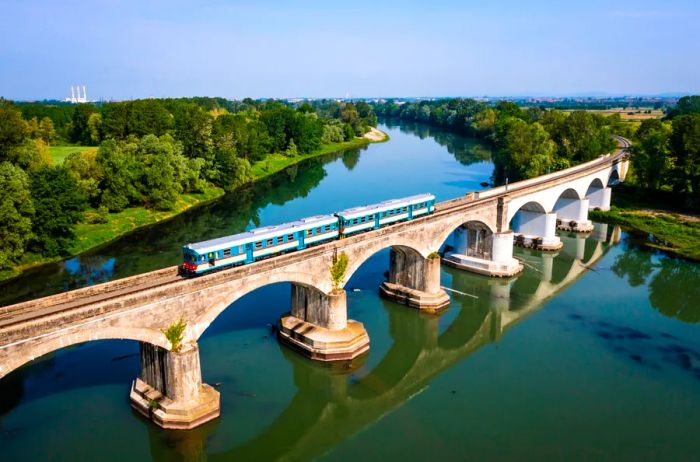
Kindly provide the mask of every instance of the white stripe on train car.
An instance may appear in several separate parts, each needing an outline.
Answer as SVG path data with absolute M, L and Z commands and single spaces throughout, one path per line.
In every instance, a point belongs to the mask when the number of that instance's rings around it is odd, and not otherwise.
M 415 216 L 423 214 L 428 213 L 428 212 L 427 208 L 421 208 L 423 209 L 418 209 L 413 211 L 412 215 Z
M 407 213 L 403 213 L 403 214 L 391 216 L 381 219 L 380 219 L 379 223 L 382 224 L 390 223 L 403 219 L 408 218 L 408 214 Z
M 338 237 L 339 233 L 336 229 L 335 231 L 333 231 L 314 236 L 305 236 L 304 240 L 305 244 L 308 244 L 322 240 L 327 239 Z
M 353 226 L 344 228 L 344 233 L 350 233 L 361 230 L 373 228 L 375 224 L 374 220 L 371 221 L 366 223 L 360 224 Z
M 257 257 L 279 252 L 293 248 L 297 247 L 299 241 L 291 241 L 286 243 L 282 244 L 275 245 L 271 247 L 263 248 L 253 251 L 253 257 Z

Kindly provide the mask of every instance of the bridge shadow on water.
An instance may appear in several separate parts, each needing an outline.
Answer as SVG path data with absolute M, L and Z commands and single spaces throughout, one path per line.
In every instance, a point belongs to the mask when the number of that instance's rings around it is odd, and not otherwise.
M 504 334 L 582 276 L 609 250 L 610 229 L 601 239 L 563 234 L 564 248 L 554 255 L 530 250 L 518 250 L 515 255 L 527 264 L 522 275 L 509 279 L 491 279 L 443 267 L 442 284 L 453 290 L 449 309 L 439 316 L 429 315 L 377 298 L 376 291 L 388 266 L 388 249 L 371 256 L 347 283 L 349 317 L 365 323 L 373 344 L 368 354 L 351 362 L 326 365 L 305 359 L 276 341 L 273 326 L 290 305 L 290 283 L 280 283 L 260 288 L 235 302 L 213 323 L 200 340 L 204 381 L 218 386 L 222 396 L 222 417 L 191 431 L 166 431 L 143 421 L 151 456 L 155 460 L 306 460 L 323 455 L 349 437 L 372 425 L 427 387 L 434 378 L 492 342 L 498 342 Z M 104 341 L 56 352 L 11 374 L 0 383 L 0 418 L 19 405 L 61 391 L 105 384 L 126 384 L 139 374 L 138 347 L 136 342 Z M 281 383 L 261 386 L 261 395 L 247 387 L 272 380 Z M 256 369 L 258 377 L 243 381 L 239 377 Z M 264 410 L 260 405 L 264 393 L 269 393 Z

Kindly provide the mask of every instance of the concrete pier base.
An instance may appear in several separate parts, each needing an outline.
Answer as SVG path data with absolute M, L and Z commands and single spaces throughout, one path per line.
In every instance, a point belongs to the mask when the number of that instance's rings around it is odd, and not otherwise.
M 545 239 L 541 237 L 514 233 L 514 245 L 521 247 L 544 251 L 555 251 L 560 249 L 563 247 L 563 243 L 558 237 Z
M 442 289 L 435 293 L 430 293 L 415 289 L 408 288 L 401 285 L 388 282 L 384 282 L 380 287 L 380 294 L 386 298 L 429 313 L 437 313 L 449 305 L 450 299 L 448 294 Z
M 141 374 L 132 384 L 130 392 L 131 405 L 135 410 L 161 427 L 171 429 L 191 429 L 218 417 L 220 413 L 220 394 L 210 386 L 202 383 L 198 349 L 196 343 L 185 344 L 177 351 L 171 351 L 146 343 L 141 343 L 140 351 L 141 361 Z
M 347 319 L 347 304 L 346 291 L 339 289 L 335 289 L 329 294 L 322 293 L 310 287 L 292 284 L 292 306 L 291 313 L 280 318 L 279 335 L 280 340 L 311 359 L 322 361 L 340 361 L 351 360 L 367 352 L 369 348 L 369 337 L 362 323 Z
M 454 252 L 449 252 L 442 258 L 442 262 L 449 266 L 459 269 L 476 273 L 491 277 L 508 277 L 513 276 L 519 273 L 523 270 L 523 266 L 517 259 L 513 258 L 513 242 L 514 240 L 512 232 L 492 233 L 488 238 L 489 242 L 487 248 L 491 250 L 489 253 L 485 252 L 482 254 L 477 253 L 477 256 L 464 254 L 468 249 L 467 245 L 457 245 Z M 456 244 L 460 243 L 456 238 Z
M 168 429 L 191 429 L 216 418 L 220 415 L 220 393 L 207 384 L 203 384 L 196 402 L 183 403 L 174 401 L 138 378 L 132 384 L 130 395 L 131 406 L 138 412 L 161 427 Z
M 447 265 L 458 269 L 475 273 L 491 277 L 509 277 L 520 273 L 524 267 L 517 259 L 512 258 L 509 262 L 501 263 L 454 253 L 448 253 L 443 257 L 442 262 Z
M 592 221 L 588 220 L 582 221 L 575 220 L 557 219 L 557 229 L 563 231 L 582 233 L 589 233 L 593 231 L 594 227 Z
M 362 323 L 349 319 L 345 328 L 339 329 L 328 329 L 302 320 L 292 315 L 288 315 L 281 318 L 279 330 L 279 339 L 311 359 L 322 361 L 336 361 L 351 360 L 369 351 L 369 337 Z
M 388 281 L 384 282 L 380 287 L 380 295 L 392 300 L 426 312 L 433 313 L 437 312 L 449 305 L 449 297 L 440 285 L 440 257 L 435 253 L 426 258 L 413 250 L 399 247 L 392 247 L 390 253 L 390 265 Z

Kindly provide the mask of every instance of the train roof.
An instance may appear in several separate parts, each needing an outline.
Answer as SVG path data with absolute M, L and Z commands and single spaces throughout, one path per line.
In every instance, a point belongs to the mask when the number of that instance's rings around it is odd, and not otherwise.
M 435 196 L 429 193 L 426 193 L 398 199 L 393 199 L 374 204 L 351 208 L 338 212 L 334 215 L 347 219 L 352 219 L 387 210 L 390 210 L 397 207 L 414 204 L 430 200 L 434 200 Z
M 195 243 L 187 244 L 185 248 L 196 251 L 199 255 L 223 249 L 242 245 L 247 243 L 261 241 L 269 238 L 292 233 L 330 224 L 337 222 L 337 218 L 333 215 L 317 215 L 287 223 L 253 229 L 249 231 L 233 235 Z

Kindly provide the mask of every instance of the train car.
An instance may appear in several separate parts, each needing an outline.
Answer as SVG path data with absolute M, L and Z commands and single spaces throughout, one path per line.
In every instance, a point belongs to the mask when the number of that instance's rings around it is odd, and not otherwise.
M 377 229 L 385 225 L 412 219 L 433 212 L 435 208 L 435 196 L 431 194 L 422 194 L 399 199 L 394 199 L 375 204 L 347 209 L 335 214 L 338 218 L 341 236 L 347 236 L 359 232 Z
M 295 250 L 300 250 L 312 245 L 338 238 L 339 234 L 338 218 L 333 215 L 319 215 L 283 224 L 254 229 L 247 232 L 183 246 L 183 263 L 180 267 L 180 272 L 186 275 L 192 275 L 201 274 L 221 268 L 250 263 L 260 259 Z

